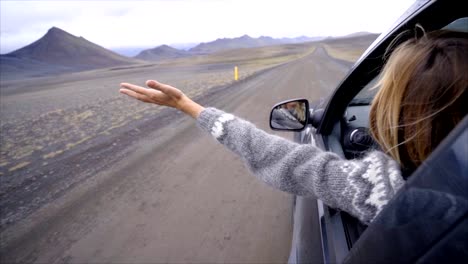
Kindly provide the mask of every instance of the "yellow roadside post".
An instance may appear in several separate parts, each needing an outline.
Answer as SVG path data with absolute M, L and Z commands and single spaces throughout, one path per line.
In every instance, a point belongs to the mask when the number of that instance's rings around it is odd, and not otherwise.
M 234 78 L 236 82 L 238 79 L 238 68 L 236 65 L 234 68 Z

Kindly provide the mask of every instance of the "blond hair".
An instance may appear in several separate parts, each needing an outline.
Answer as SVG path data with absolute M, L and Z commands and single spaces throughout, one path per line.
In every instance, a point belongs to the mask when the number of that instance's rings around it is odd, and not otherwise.
M 306 112 L 306 108 L 304 103 L 297 103 L 295 107 L 295 112 L 297 116 L 296 116 L 298 120 L 302 123 L 306 120 L 306 115 L 305 117 Z
M 373 136 L 383 149 L 405 168 L 416 168 L 467 113 L 468 106 L 462 104 L 467 104 L 468 68 L 468 33 L 440 30 L 425 35 L 418 39 L 412 39 L 403 43 L 395 49 L 385 66 L 377 86 L 380 88 L 373 101 L 370 112 L 370 129 Z

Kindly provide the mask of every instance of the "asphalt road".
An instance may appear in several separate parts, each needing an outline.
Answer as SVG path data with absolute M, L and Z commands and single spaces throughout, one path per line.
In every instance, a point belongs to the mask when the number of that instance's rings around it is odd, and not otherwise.
M 290 248 L 292 227 L 291 222 L 292 196 L 273 189 L 258 181 L 243 165 L 240 159 L 199 129 L 189 117 L 177 117 L 177 120 L 153 132 L 150 125 L 134 136 L 135 143 L 122 159 L 73 188 L 60 198 L 51 202 L 24 220 L 3 233 L 2 262 L 9 261 L 48 263 L 88 263 L 92 262 L 121 263 L 201 262 L 260 263 L 286 262 Z M 276 103 L 285 99 L 302 97 L 313 100 L 329 94 L 346 72 L 347 66 L 329 57 L 322 48 L 318 48 L 313 54 L 264 72 L 250 79 L 228 87 L 208 100 L 208 105 L 217 107 L 253 122 L 259 127 L 268 131 L 268 118 L 271 107 Z M 286 137 L 291 138 L 292 134 L 282 133 Z

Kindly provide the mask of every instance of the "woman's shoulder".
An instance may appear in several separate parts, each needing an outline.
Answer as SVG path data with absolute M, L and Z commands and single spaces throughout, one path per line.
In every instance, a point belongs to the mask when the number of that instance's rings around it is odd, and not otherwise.
M 346 191 L 352 194 L 355 208 L 363 211 L 363 208 L 371 207 L 373 212 L 368 216 L 371 216 L 370 221 L 375 217 L 392 198 L 404 184 L 404 182 L 399 164 L 388 155 L 380 151 L 370 151 L 360 158 L 351 160 L 342 160 L 338 166 L 338 172 L 346 175 L 347 185 Z

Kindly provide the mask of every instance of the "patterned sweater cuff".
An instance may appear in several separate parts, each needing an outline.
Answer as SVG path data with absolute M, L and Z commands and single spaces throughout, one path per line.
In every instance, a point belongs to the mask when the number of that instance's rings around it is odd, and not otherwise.
M 235 117 L 222 111 L 215 108 L 205 108 L 200 114 L 197 119 L 197 123 L 199 127 L 203 130 L 212 134 L 215 138 L 220 139 L 224 135 L 226 131 L 225 132 L 224 126 L 226 122 L 234 119 Z
M 205 108 L 200 114 L 197 119 L 197 124 L 201 129 L 205 131 L 210 132 L 213 125 L 216 119 L 223 114 L 223 112 L 215 108 Z

